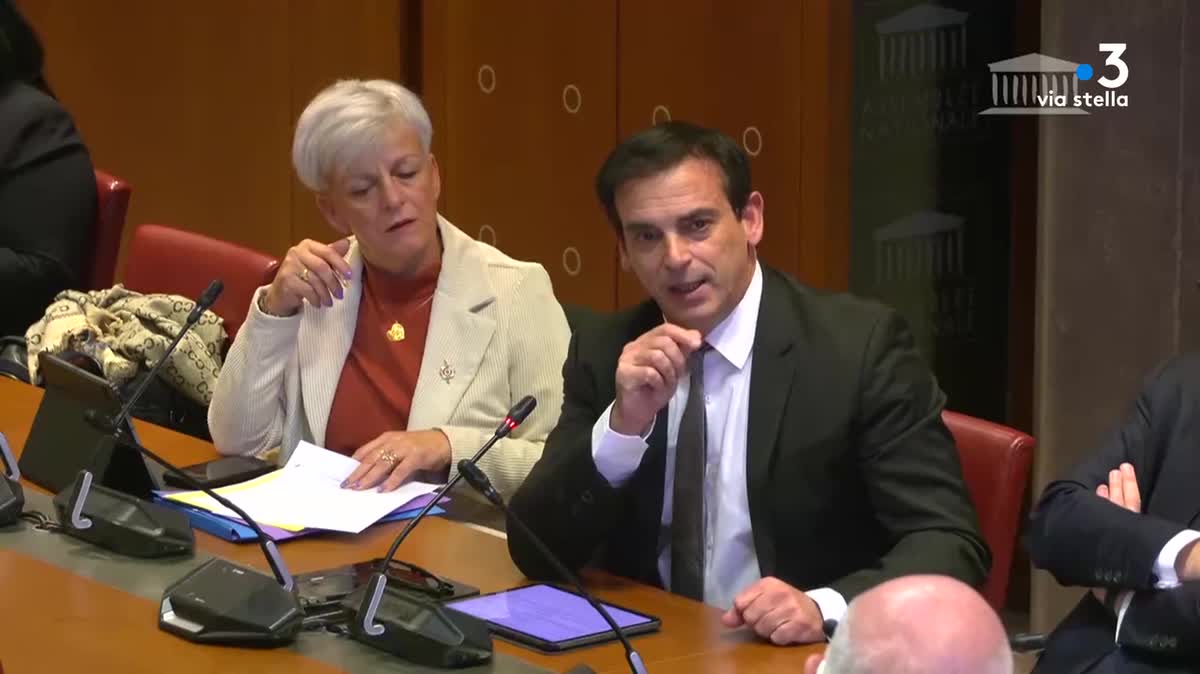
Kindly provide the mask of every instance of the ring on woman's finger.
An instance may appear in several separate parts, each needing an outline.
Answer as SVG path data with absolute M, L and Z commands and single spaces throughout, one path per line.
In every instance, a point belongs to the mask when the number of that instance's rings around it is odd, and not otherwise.
M 302 269 L 302 270 L 299 276 L 300 280 L 307 282 L 309 276 L 310 270 L 306 267 Z
M 383 463 L 390 466 L 396 464 L 397 457 L 390 451 L 385 451 L 379 455 L 378 462 Z

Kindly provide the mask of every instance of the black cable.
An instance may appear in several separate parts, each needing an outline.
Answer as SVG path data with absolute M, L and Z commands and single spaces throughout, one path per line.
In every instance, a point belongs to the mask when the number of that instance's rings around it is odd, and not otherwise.
M 19 515 L 20 519 L 30 523 L 34 528 L 40 531 L 53 532 L 60 532 L 64 529 L 56 520 L 38 511 L 29 510 L 23 512 Z

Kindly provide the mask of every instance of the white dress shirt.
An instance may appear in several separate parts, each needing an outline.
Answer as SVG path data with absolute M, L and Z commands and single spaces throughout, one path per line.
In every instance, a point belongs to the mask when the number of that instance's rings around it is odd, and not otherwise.
M 1167 542 L 1157 557 L 1153 568 L 1153 572 L 1157 579 L 1155 583 L 1155 589 L 1160 590 L 1171 589 L 1181 585 L 1176 569 L 1176 563 L 1181 552 L 1189 544 L 1200 539 L 1200 532 L 1193 530 L 1183 530 Z M 1123 591 L 1117 596 L 1117 600 L 1114 605 L 1117 614 L 1116 635 L 1120 633 L 1121 624 L 1134 595 L 1134 591 Z
M 705 576 L 704 603 L 723 609 L 731 607 L 736 596 L 761 578 L 750 519 L 746 469 L 750 385 L 754 342 L 763 287 L 762 269 L 758 264 L 746 293 L 731 313 L 704 338 L 711 348 L 703 355 L 707 441 L 704 493 Z M 613 431 L 610 426 L 611 404 L 592 428 L 592 454 L 598 470 L 612 486 L 622 486 L 636 471 L 648 446 L 647 436 L 628 436 Z M 683 374 L 664 414 L 660 411 L 654 423 L 667 422 L 665 481 L 657 566 L 665 587 L 670 588 L 671 554 L 670 549 L 675 458 L 678 430 L 689 395 L 690 375 Z M 828 587 L 806 592 L 819 606 L 824 619 L 840 620 L 847 608 L 843 596 Z

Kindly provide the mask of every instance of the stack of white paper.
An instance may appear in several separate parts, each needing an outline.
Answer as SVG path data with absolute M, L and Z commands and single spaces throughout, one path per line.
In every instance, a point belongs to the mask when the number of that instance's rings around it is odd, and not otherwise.
M 244 509 L 256 522 L 292 531 L 312 528 L 358 533 L 388 514 L 416 498 L 434 491 L 439 485 L 420 482 L 411 482 L 392 492 L 382 493 L 375 490 L 356 491 L 342 488 L 341 484 L 360 463 L 356 460 L 302 441 L 282 469 L 245 482 L 216 489 L 217 493 Z M 171 493 L 166 498 L 228 517 L 237 517 L 236 513 L 222 506 L 208 495 L 198 491 Z

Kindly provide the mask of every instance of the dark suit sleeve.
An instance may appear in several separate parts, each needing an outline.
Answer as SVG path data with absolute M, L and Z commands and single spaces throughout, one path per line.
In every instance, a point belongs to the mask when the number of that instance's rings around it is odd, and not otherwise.
M 548 437 L 542 455 L 513 497 L 509 506 L 569 568 L 576 570 L 587 564 L 614 527 L 623 501 L 623 489 L 613 488 L 598 471 L 592 458 L 591 437 L 592 428 L 611 400 L 598 400 L 595 375 L 580 356 L 580 333 L 576 332 L 572 339 L 563 369 L 564 387 L 563 407 L 558 424 Z M 511 556 L 519 569 L 532 579 L 557 579 L 554 570 L 538 553 L 533 544 L 511 520 L 508 524 L 508 543 Z
M 1200 641 L 1194 637 L 1200 630 L 1200 583 L 1190 582 L 1173 589 L 1161 591 L 1140 591 L 1135 593 L 1124 615 L 1117 637 L 1117 643 L 1122 647 L 1167 656 L 1195 658 L 1200 655 Z
M 856 419 L 859 461 L 869 500 L 887 537 L 887 549 L 876 566 L 851 572 L 830 585 L 847 599 L 878 583 L 907 574 L 932 573 L 948 575 L 978 587 L 990 566 L 990 553 L 979 532 L 978 520 L 967 494 L 955 445 L 941 418 L 945 397 L 928 367 L 917 352 L 910 331 L 897 314 L 889 311 L 876 325 L 865 353 L 859 407 Z
M 1163 439 L 1173 424 L 1178 390 L 1172 368 L 1168 367 L 1143 391 L 1126 423 L 1106 441 L 1092 458 L 1072 470 L 1067 476 L 1048 485 L 1033 512 L 1030 535 L 1031 556 L 1035 566 L 1047 570 L 1063 585 L 1148 590 L 1154 586 L 1153 565 L 1163 546 L 1185 527 L 1155 516 L 1135 513 L 1111 503 L 1095 493 L 1096 486 L 1107 483 L 1109 471 L 1126 461 L 1134 465 L 1144 502 L 1151 496 L 1148 478 L 1155 473 L 1161 457 Z

